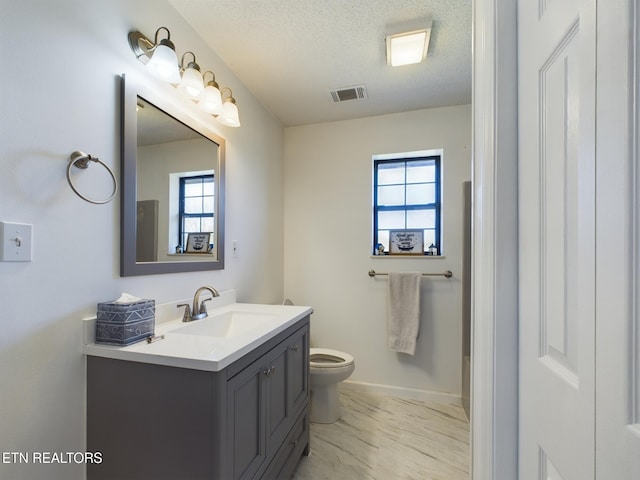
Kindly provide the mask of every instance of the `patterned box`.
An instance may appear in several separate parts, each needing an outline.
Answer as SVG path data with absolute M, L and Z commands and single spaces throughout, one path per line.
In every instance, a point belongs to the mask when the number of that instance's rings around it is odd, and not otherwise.
M 143 299 L 129 303 L 119 303 L 115 301 L 98 303 L 97 308 L 96 337 L 96 343 L 124 346 L 138 342 L 154 334 L 155 324 L 155 301 Z

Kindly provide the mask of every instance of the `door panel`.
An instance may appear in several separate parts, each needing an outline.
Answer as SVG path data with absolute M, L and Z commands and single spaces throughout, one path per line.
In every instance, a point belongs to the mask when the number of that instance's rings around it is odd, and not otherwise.
M 578 173 L 580 160 L 577 146 L 579 123 L 579 61 L 578 54 L 579 26 L 576 21 L 552 52 L 540 71 L 539 88 L 540 102 L 538 114 L 542 118 L 539 133 L 540 171 L 541 181 L 539 186 L 540 204 L 540 239 L 539 251 L 542 291 L 539 300 L 542 311 L 540 320 L 541 346 L 540 357 L 546 361 L 548 368 L 555 370 L 570 381 L 573 386 L 577 386 L 579 326 L 577 320 L 576 301 L 578 286 L 577 268 L 580 252 L 573 247 L 578 244 Z M 593 257 L 592 252 L 588 252 L 588 257 Z
M 598 104 L 597 156 L 598 160 L 597 217 L 597 260 L 598 284 L 596 300 L 597 311 L 596 338 L 596 479 L 634 480 L 640 478 L 640 174 L 640 114 L 638 103 L 640 92 L 640 31 L 640 6 L 637 0 L 610 0 L 598 3 Z
M 552 2 L 523 0 L 518 3 L 519 157 L 520 327 L 520 427 L 519 466 L 521 479 L 540 479 L 585 480 L 594 476 L 594 339 L 595 317 L 594 304 L 595 282 L 595 2 L 591 0 Z

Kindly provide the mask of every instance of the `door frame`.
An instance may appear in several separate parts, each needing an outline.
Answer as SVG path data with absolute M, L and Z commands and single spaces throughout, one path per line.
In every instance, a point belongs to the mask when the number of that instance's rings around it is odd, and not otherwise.
M 472 211 L 472 370 L 471 405 L 472 479 L 477 480 L 514 480 L 518 473 L 518 222 L 517 187 L 518 183 L 517 76 L 517 33 L 516 6 L 514 0 L 474 0 L 473 5 L 473 23 L 472 176 L 473 202 Z

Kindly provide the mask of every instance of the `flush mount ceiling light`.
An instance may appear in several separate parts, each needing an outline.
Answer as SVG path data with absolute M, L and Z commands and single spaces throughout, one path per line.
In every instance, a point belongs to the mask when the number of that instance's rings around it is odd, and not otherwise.
M 413 64 L 422 62 L 426 57 L 430 38 L 431 28 L 431 21 L 425 28 L 387 35 L 386 40 L 387 63 L 392 66 L 399 66 Z
M 174 44 L 170 39 L 170 31 L 165 27 L 161 27 L 156 30 L 153 42 L 144 35 L 138 31 L 131 31 L 128 36 L 129 44 L 137 59 L 146 65 L 148 69 L 153 76 L 174 85 L 186 97 L 197 103 L 205 111 L 211 114 L 222 124 L 233 127 L 240 127 L 238 109 L 230 88 L 226 87 L 221 90 L 215 80 L 215 75 L 210 71 L 204 72 L 212 74 L 212 80 L 205 85 L 203 75 L 193 52 L 189 51 L 183 54 L 179 64 Z M 226 89 L 230 94 L 222 103 L 221 92 Z M 166 31 L 167 38 L 158 40 L 159 35 L 162 30 Z M 192 55 L 192 61 L 186 63 L 184 58 L 188 55 Z

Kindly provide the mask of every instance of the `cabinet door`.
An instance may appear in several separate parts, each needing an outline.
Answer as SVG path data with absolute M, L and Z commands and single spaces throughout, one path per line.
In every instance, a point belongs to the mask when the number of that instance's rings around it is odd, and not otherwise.
M 288 341 L 288 352 L 290 369 L 289 388 L 288 396 L 291 408 L 292 415 L 296 415 L 301 405 L 308 399 L 309 391 L 308 374 L 309 376 L 309 328 L 305 327 L 294 334 Z
M 293 426 L 300 409 L 308 398 L 308 326 L 299 330 L 267 352 L 230 379 L 227 383 L 227 465 L 224 469 L 233 480 L 254 478 L 263 474 L 269 462 L 279 449 Z
M 273 449 L 278 447 L 292 426 L 299 409 L 308 397 L 308 329 L 304 328 L 295 333 L 284 342 L 272 350 L 266 357 L 266 382 L 265 386 L 266 396 L 266 414 L 267 454 L 269 455 Z
M 228 413 L 227 426 L 227 460 L 232 472 L 232 479 L 244 479 L 253 478 L 265 459 L 266 451 L 264 428 L 264 380 L 265 376 L 263 365 L 264 360 L 260 359 L 247 367 L 229 381 L 227 387 L 227 409 Z
M 273 449 L 277 448 L 288 432 L 291 421 L 291 405 L 288 399 L 289 378 L 290 360 L 288 353 L 288 340 L 275 348 L 266 356 L 264 366 L 266 402 L 265 403 L 265 412 L 267 443 L 267 454 L 269 455 Z

